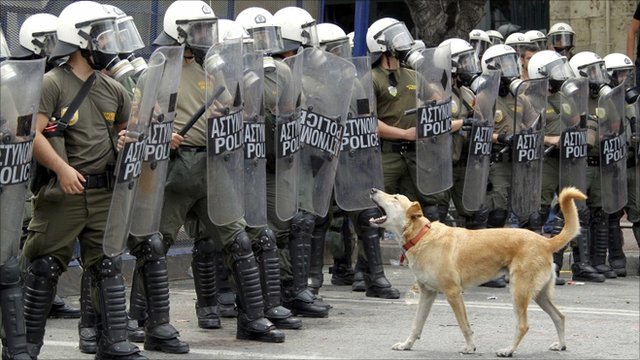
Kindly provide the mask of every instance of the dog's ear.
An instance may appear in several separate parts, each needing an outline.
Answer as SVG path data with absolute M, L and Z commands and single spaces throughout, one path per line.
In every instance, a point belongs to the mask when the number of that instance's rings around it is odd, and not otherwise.
M 415 219 L 423 216 L 422 210 L 419 202 L 415 201 L 413 201 L 407 212 L 409 216 L 411 219 Z

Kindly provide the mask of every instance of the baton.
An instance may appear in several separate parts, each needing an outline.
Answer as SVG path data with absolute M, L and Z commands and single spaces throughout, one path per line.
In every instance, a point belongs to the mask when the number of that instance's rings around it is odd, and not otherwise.
M 557 148 L 556 145 L 551 145 L 545 149 L 543 153 L 543 156 L 547 156 L 551 151 Z
M 189 120 L 185 125 L 178 133 L 180 136 L 184 136 L 193 126 L 196 122 L 204 113 L 207 107 L 208 107 L 222 94 L 225 89 L 225 86 L 218 86 L 215 90 L 213 95 L 210 100 L 197 111 Z
M 417 108 L 413 108 L 413 109 L 406 110 L 404 111 L 404 115 L 408 115 L 415 114 L 417 112 Z

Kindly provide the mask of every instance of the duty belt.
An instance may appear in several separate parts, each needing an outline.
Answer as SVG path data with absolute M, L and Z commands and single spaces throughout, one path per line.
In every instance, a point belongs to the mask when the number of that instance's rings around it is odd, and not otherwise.
M 107 188 L 111 182 L 111 178 L 112 174 L 108 173 L 102 173 L 99 174 L 84 175 L 85 181 L 84 187 L 86 189 Z
M 181 151 L 190 152 L 206 152 L 206 146 L 190 146 L 182 145 L 177 148 Z
M 394 141 L 382 140 L 381 145 L 381 149 L 383 153 L 395 152 L 398 153 L 415 152 L 415 142 L 407 141 Z

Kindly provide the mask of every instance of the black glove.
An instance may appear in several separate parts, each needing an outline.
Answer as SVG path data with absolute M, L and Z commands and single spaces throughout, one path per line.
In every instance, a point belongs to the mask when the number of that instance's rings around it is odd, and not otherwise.
M 497 139 L 499 143 L 507 146 L 511 146 L 513 141 L 513 134 L 509 133 L 504 133 L 498 135 Z
M 466 131 L 470 131 L 477 119 L 468 117 L 463 120 L 462 129 L 462 130 Z

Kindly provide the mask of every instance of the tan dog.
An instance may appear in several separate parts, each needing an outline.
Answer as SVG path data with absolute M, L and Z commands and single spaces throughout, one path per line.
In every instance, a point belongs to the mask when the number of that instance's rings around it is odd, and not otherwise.
M 429 312 L 438 292 L 443 292 L 452 308 L 466 341 L 463 353 L 472 353 L 476 351 L 461 292 L 466 288 L 474 287 L 495 278 L 501 271 L 509 270 L 510 288 L 518 323 L 514 340 L 509 348 L 496 352 L 499 357 L 511 357 L 528 330 L 527 309 L 531 298 L 552 318 L 560 340 L 550 346 L 549 350 L 560 351 L 565 350 L 564 316 L 551 302 L 555 281 L 555 274 L 552 261 L 552 254 L 560 250 L 581 231 L 574 199 L 583 200 L 587 197 L 575 188 L 564 188 L 559 197 L 560 206 L 565 218 L 565 226 L 559 234 L 549 239 L 526 229 L 507 228 L 474 230 L 450 227 L 439 222 L 431 222 L 424 216 L 418 202 L 413 202 L 403 195 L 391 195 L 372 188 L 370 198 L 386 213 L 382 217 L 369 220 L 372 224 L 392 232 L 406 251 L 405 255 L 420 287 L 420 298 L 412 331 L 406 341 L 394 345 L 393 350 L 409 350 L 420 336 Z

